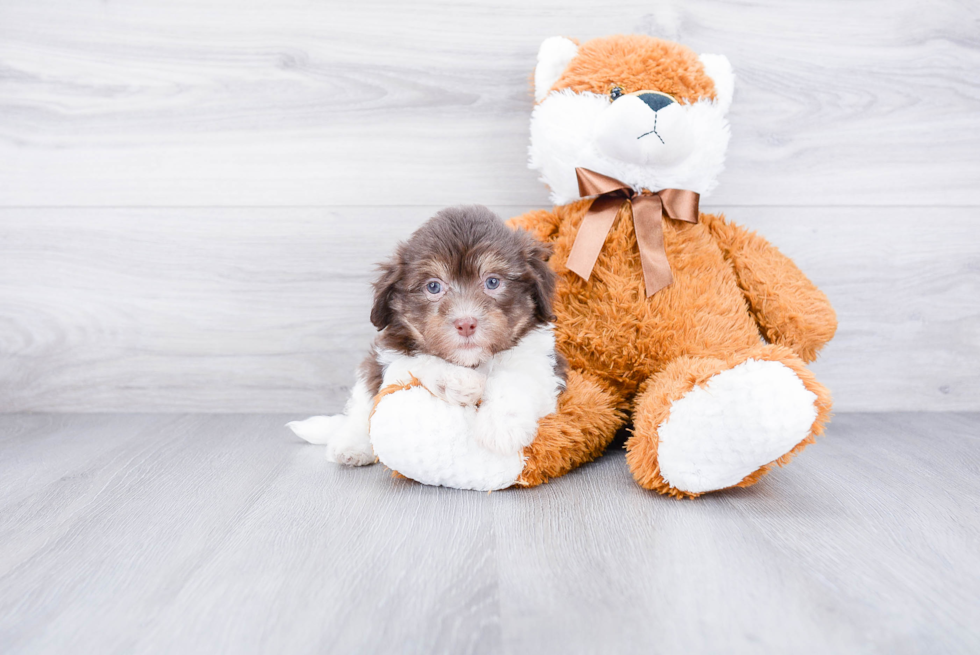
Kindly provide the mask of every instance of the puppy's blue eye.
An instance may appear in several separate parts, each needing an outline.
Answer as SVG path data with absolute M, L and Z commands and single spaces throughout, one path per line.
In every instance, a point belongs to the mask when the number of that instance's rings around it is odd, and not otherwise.
M 485 287 L 490 290 L 493 290 L 498 288 L 500 284 L 499 278 L 493 277 L 488 277 L 485 282 Z
M 435 295 L 441 292 L 442 288 L 440 283 L 437 281 L 429 281 L 426 286 L 426 290 L 431 294 Z

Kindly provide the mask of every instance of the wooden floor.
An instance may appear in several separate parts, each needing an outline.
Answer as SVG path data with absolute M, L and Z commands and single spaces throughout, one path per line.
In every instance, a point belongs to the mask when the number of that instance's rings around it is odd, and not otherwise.
M 619 447 L 595 463 L 542 488 L 486 494 L 428 487 L 393 478 L 380 466 L 352 471 L 324 462 L 320 449 L 298 443 L 282 426 L 285 415 L 0 415 L 0 653 L 310 653 L 315 652 L 522 653 L 973 653 L 980 652 L 980 414 L 840 414 L 822 442 L 757 486 L 681 503 L 645 492 L 632 483 Z

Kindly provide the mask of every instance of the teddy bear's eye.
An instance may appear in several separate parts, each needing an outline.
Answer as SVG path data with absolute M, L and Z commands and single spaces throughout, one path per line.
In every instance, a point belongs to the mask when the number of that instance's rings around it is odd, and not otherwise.
M 610 94 L 610 101 L 614 101 L 623 95 L 623 91 L 621 87 L 617 86 L 613 86 L 610 91 L 609 96 Z

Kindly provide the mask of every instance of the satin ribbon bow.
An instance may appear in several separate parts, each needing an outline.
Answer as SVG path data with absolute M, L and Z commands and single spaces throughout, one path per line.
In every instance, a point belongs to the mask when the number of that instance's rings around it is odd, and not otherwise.
M 622 203 L 631 203 L 634 227 L 639 251 L 647 298 L 674 282 L 664 247 L 663 228 L 663 214 L 674 220 L 697 223 L 699 214 L 699 194 L 690 190 L 664 189 L 656 193 L 644 190 L 640 193 L 635 192 L 632 187 L 620 181 L 585 168 L 575 168 L 581 197 L 597 196 L 583 219 L 568 257 L 567 267 L 587 282 Z

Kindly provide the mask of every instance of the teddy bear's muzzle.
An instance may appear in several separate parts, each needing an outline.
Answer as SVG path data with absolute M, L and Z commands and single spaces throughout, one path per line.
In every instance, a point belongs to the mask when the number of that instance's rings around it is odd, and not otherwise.
M 656 91 L 641 91 L 617 98 L 598 116 L 596 124 L 596 145 L 603 154 L 611 158 L 638 165 L 670 165 L 682 160 L 693 152 L 694 139 L 686 108 L 667 95 Z

